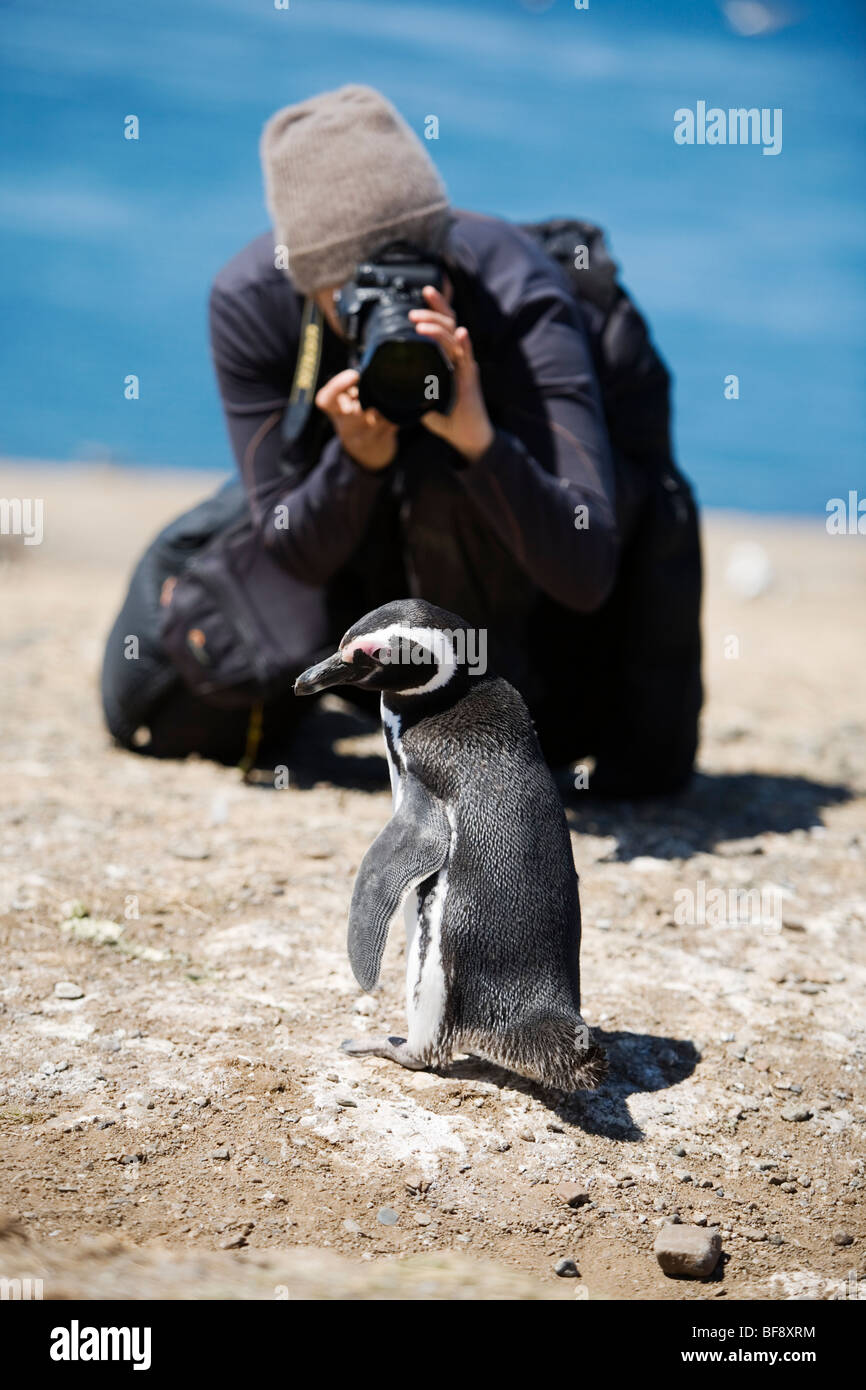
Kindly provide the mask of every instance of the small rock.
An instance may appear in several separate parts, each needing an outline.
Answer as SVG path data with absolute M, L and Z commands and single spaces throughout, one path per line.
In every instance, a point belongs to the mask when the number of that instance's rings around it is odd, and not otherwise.
M 404 1175 L 404 1184 L 409 1191 L 423 1193 L 429 1188 L 430 1184 L 428 1180 L 419 1172 L 413 1171 Z
M 787 1181 L 780 1184 L 782 1191 L 789 1193 L 796 1193 L 798 1190 L 798 1186 L 796 1182 L 792 1181 Z
M 682 1158 L 686 1156 L 686 1151 L 685 1147 L 681 1145 L 678 1145 L 673 1148 L 672 1152 L 674 1156 Z
M 518 1137 L 525 1142 L 530 1143 L 536 1143 L 536 1136 L 530 1129 L 526 1128 L 519 1132 Z
M 714 1228 L 706 1229 L 689 1225 L 666 1224 L 658 1230 L 653 1249 L 659 1264 L 665 1274 L 672 1276 L 684 1276 L 692 1278 L 703 1278 L 711 1274 L 715 1268 L 721 1253 L 721 1240 L 719 1232 Z
M 393 1209 L 386 1207 L 382 1207 L 377 1214 L 377 1221 L 381 1224 L 388 1226 L 397 1224 L 399 1220 L 399 1214 Z
M 376 1011 L 376 1001 L 372 996 L 366 995 L 357 999 L 353 1005 L 353 1010 L 357 1013 L 367 1016 L 374 1014 Z
M 510 1142 L 500 1137 L 495 1137 L 489 1141 L 488 1147 L 490 1151 L 503 1153 L 509 1151 L 511 1147 Z
M 347 1234 L 363 1235 L 362 1229 L 358 1222 L 351 1218 L 345 1218 L 342 1224 L 343 1229 Z
M 741 1237 L 750 1241 L 759 1242 L 767 1241 L 767 1232 L 756 1228 L 744 1228 L 739 1231 Z
M 414 1219 L 416 1224 L 420 1226 L 427 1226 L 431 1224 L 431 1219 L 429 1215 L 422 1213 L 418 1213 Z
M 239 1233 L 228 1237 L 220 1242 L 220 1249 L 225 1250 L 229 1250 L 246 1246 L 248 1242 L 245 1235 Z
M 579 1277 L 579 1271 L 575 1262 L 572 1258 L 565 1257 L 559 1260 L 554 1267 L 554 1272 L 558 1277 L 567 1278 L 575 1278 Z
M 57 998 L 70 1000 L 79 999 L 84 997 L 84 992 L 79 985 L 70 980 L 55 982 L 54 989 L 54 994 Z
M 791 1122 L 800 1122 L 808 1120 L 812 1117 L 812 1112 L 808 1107 L 801 1105 L 790 1105 L 783 1108 L 780 1113 L 783 1120 Z
M 832 1240 L 836 1246 L 843 1247 L 851 1246 L 854 1242 L 854 1238 L 852 1234 L 844 1230 L 839 1229 L 833 1232 Z
M 357 1101 L 353 1096 L 341 1093 L 334 1096 L 337 1106 L 344 1108 L 357 1108 Z
M 692 1175 L 686 1170 L 675 1170 L 674 1176 L 678 1182 L 685 1183 L 689 1183 L 693 1181 Z
M 695 1213 L 692 1218 L 693 1224 L 702 1227 L 707 1225 L 708 1218 L 707 1218 L 706 1214 L 700 1213 Z
M 590 1200 L 589 1194 L 577 1184 L 565 1182 L 558 1185 L 555 1189 L 555 1195 L 568 1206 L 575 1209 L 588 1204 Z

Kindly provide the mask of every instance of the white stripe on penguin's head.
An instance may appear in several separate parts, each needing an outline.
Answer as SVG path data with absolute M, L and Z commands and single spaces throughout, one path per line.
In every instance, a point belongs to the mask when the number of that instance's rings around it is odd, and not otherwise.
M 348 664 L 353 661 L 355 653 L 360 651 L 372 657 L 383 665 L 396 664 L 408 659 L 408 654 L 413 646 L 429 652 L 431 661 L 435 668 L 429 681 L 422 685 L 391 692 L 407 696 L 428 693 L 444 687 L 457 670 L 457 661 L 452 634 L 440 629 L 394 624 L 388 627 L 354 637 L 340 649 L 342 660 Z

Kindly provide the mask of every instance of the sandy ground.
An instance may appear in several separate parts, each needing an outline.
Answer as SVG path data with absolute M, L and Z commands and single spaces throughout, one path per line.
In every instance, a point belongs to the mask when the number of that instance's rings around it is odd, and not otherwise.
M 338 736 L 339 770 L 318 783 L 308 772 L 282 792 L 242 784 L 238 772 L 195 761 L 157 764 L 110 747 L 95 694 L 102 645 L 136 555 L 155 528 L 209 488 L 209 478 L 32 468 L 0 472 L 0 494 L 45 499 L 45 543 L 1 537 L 4 769 L 0 801 L 0 1275 L 44 1277 L 46 1296 L 455 1297 L 687 1299 L 851 1296 L 864 1289 L 864 928 L 866 924 L 866 726 L 862 616 L 866 553 L 862 537 L 828 536 L 823 525 L 715 515 L 707 522 L 706 674 L 708 693 L 699 776 L 686 796 L 653 805 L 599 805 L 577 792 L 568 808 L 583 893 L 585 1014 L 609 1048 L 612 1075 L 601 1091 L 557 1104 L 517 1078 L 470 1060 L 456 1061 L 449 1075 L 404 1073 L 385 1061 L 346 1058 L 338 1044 L 353 1033 L 402 1025 L 401 941 L 390 942 L 380 995 L 360 1000 L 346 961 L 344 927 L 351 884 L 361 856 L 390 813 L 379 733 L 343 713 L 320 718 L 317 740 Z M 667 1279 L 651 1253 L 657 1225 L 673 1215 L 721 1227 L 725 1258 L 706 1282 Z M 682 903 L 717 891 L 764 890 L 769 921 L 687 922 Z M 723 577 L 733 548 L 756 540 L 766 549 L 773 575 L 760 597 L 738 597 Z M 589 1200 L 572 1210 L 556 1189 L 575 1183 Z M 570 1256 L 580 1277 L 557 1278 L 554 1264 Z M 57 997 L 58 982 L 73 982 L 82 997 Z

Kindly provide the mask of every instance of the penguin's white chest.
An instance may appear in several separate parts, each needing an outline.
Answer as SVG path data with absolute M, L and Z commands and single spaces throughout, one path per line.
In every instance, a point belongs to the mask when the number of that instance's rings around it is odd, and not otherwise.
M 381 714 L 384 740 L 392 794 L 392 811 L 397 812 L 402 794 L 401 776 L 405 771 L 405 760 L 400 739 L 401 727 L 400 717 L 385 707 L 383 695 L 381 703 Z
M 410 936 L 407 917 L 406 1003 L 410 1046 L 417 1055 L 436 1050 L 441 1034 L 446 1010 L 447 992 L 441 950 L 442 922 L 448 891 L 448 862 L 436 874 L 435 883 L 424 899 L 423 909 L 418 910 L 418 893 L 414 894 L 416 911 Z
M 442 921 L 448 890 L 449 858 L 438 872 L 435 883 L 426 896 L 422 910 L 417 889 L 410 892 L 403 907 L 406 932 L 406 998 L 409 1048 L 417 1055 L 435 1049 L 441 1032 L 446 1006 L 446 982 L 442 963 L 441 942 Z M 394 812 L 398 811 L 403 793 L 403 780 L 406 774 L 406 761 L 401 742 L 401 718 L 386 707 L 382 699 L 383 734 L 388 762 Z

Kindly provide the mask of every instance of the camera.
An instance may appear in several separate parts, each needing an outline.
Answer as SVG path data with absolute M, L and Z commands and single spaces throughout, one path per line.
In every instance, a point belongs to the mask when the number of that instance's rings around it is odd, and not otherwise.
M 362 408 L 374 408 L 392 423 L 403 426 L 416 423 L 428 410 L 449 414 L 454 402 L 453 367 L 437 343 L 417 333 L 408 313 L 414 309 L 427 307 L 421 290 L 427 285 L 443 289 L 443 272 L 437 261 L 406 242 L 393 242 L 382 248 L 370 260 L 358 265 L 355 276 L 336 296 L 336 306 L 343 332 L 353 354 L 352 365 L 359 369 L 359 398 Z

